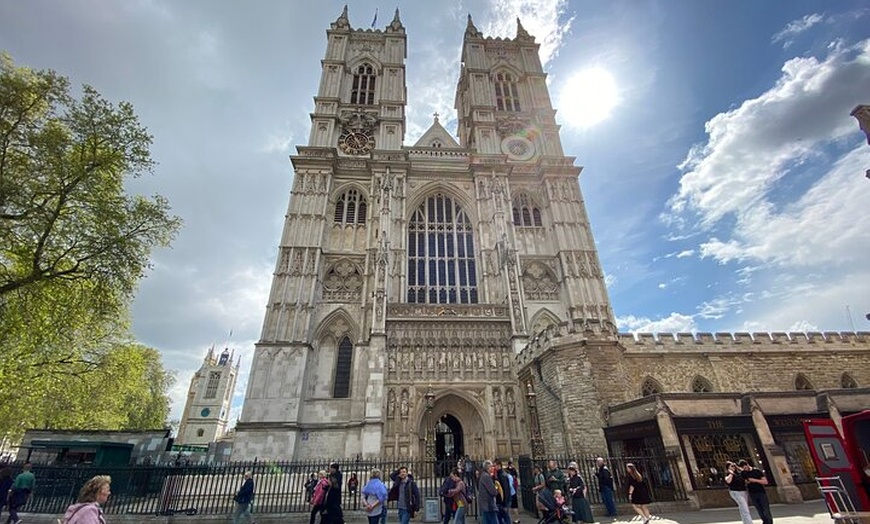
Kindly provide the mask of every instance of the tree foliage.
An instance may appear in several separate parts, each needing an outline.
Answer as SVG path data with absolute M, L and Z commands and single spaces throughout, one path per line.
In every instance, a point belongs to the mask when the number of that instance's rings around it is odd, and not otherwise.
M 131 342 L 128 329 L 128 309 L 139 281 L 145 274 L 153 248 L 168 246 L 180 226 L 180 219 L 172 215 L 165 197 L 126 194 L 124 180 L 151 172 L 154 165 L 150 155 L 151 136 L 139 122 L 130 103 L 111 104 L 90 86 L 84 86 L 78 99 L 71 94 L 69 80 L 52 71 L 38 71 L 15 65 L 9 55 L 0 55 L 0 352 L 0 432 L 16 435 L 27 427 L 103 428 L 112 429 L 162 426 L 168 413 L 167 390 L 173 378 L 164 371 L 157 351 Z

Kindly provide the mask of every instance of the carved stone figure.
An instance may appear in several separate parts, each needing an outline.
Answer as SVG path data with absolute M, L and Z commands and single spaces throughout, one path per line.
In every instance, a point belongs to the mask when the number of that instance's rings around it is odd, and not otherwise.
M 409 395 L 407 389 L 403 389 L 401 395 L 401 415 L 403 418 L 407 418 L 409 413 Z
M 388 393 L 387 414 L 388 418 L 392 418 L 395 414 L 396 402 L 396 397 L 395 392 L 391 387 Z
M 500 390 L 495 388 L 493 391 L 493 405 L 494 415 L 498 416 L 502 415 L 503 407 Z
M 505 395 L 507 411 L 510 416 L 515 415 L 516 407 L 514 395 L 512 388 L 508 388 Z

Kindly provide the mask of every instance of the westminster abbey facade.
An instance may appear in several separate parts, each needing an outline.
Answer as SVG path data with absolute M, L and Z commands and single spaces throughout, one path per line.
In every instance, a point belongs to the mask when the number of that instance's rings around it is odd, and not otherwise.
M 739 444 L 748 456 L 755 452 L 779 472 L 800 466 L 800 453 L 790 433 L 779 440 L 767 421 L 789 422 L 796 414 L 835 417 L 870 404 L 870 334 L 768 334 L 632 336 L 618 333 L 578 179 L 581 169 L 564 153 L 536 42 L 518 22 L 515 38 L 482 36 L 469 16 L 463 40 L 455 99 L 458 124 L 455 139 L 436 118 L 414 145 L 406 145 L 406 33 L 398 11 L 386 29 L 352 29 L 346 9 L 329 28 L 308 140 L 292 158 L 294 180 L 260 340 L 256 346 L 241 419 L 235 433 L 233 459 L 297 459 L 339 457 L 489 457 L 541 453 L 624 454 L 646 449 L 680 452 L 688 489 L 701 485 L 719 446 Z M 790 476 L 782 473 L 782 499 L 801 497 Z M 716 425 L 697 422 L 715 416 Z

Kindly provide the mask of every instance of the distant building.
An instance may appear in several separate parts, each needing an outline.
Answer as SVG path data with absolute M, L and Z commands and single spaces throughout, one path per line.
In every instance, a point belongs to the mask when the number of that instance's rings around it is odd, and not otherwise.
M 18 450 L 16 460 L 45 464 L 92 464 L 100 466 L 118 466 L 141 463 L 159 463 L 169 459 L 168 452 L 172 443 L 171 432 L 168 428 L 149 430 L 47 430 L 31 429 L 26 431 Z
M 212 346 L 204 359 L 200 368 L 191 379 L 186 403 L 176 441 L 176 445 L 206 447 L 211 443 L 221 439 L 227 433 L 230 409 L 239 369 L 239 361 L 233 362 L 233 355 L 227 347 L 217 358 Z

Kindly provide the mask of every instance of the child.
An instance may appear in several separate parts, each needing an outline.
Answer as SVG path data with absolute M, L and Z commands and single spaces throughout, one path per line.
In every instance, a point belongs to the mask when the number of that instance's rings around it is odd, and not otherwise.
M 553 491 L 554 498 L 558 509 L 559 520 L 569 517 L 573 515 L 572 509 L 568 506 L 561 490 L 557 489 Z

